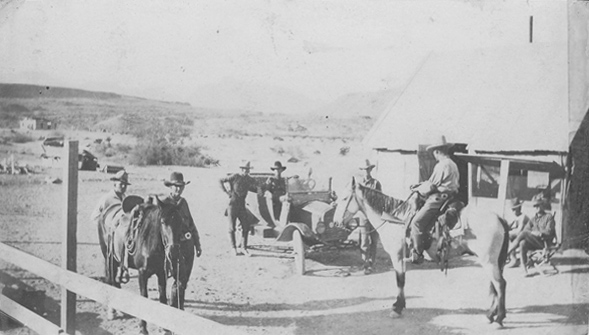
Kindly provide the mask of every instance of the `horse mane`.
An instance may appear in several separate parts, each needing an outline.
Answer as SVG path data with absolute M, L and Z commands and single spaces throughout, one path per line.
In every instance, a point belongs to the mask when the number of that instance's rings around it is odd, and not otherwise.
M 378 211 L 382 213 L 392 214 L 400 208 L 398 207 L 406 204 L 401 200 L 399 200 L 385 194 L 375 189 L 359 184 L 358 185 L 364 198 L 369 206 Z

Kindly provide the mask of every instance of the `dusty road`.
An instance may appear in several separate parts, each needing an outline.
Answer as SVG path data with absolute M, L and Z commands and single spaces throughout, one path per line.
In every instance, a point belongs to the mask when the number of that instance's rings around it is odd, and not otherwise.
M 406 289 L 408 308 L 401 319 L 390 319 L 388 315 L 396 290 L 395 279 L 385 254 L 380 248 L 376 274 L 363 276 L 358 250 L 348 250 L 309 254 L 307 276 L 295 276 L 289 253 L 278 248 L 268 248 L 275 242 L 252 237 L 253 257 L 236 257 L 229 254 L 225 220 L 222 215 L 226 199 L 216 181 L 228 171 L 220 169 L 179 168 L 192 183 L 184 191 L 202 236 L 203 256 L 196 261 L 187 292 L 186 311 L 253 334 L 469 334 L 493 333 L 508 334 L 587 334 L 589 313 L 589 260 L 584 253 L 570 250 L 558 256 L 555 261 L 560 271 L 558 275 L 523 278 L 521 269 L 506 269 L 508 315 L 503 329 L 499 330 L 487 323 L 483 313 L 488 306 L 487 285 L 482 273 L 471 258 L 453 260 L 448 275 L 444 276 L 432 263 L 417 267 L 409 266 Z M 43 183 L 44 176 L 4 176 L 0 185 L 3 200 L 0 204 L 0 239 L 58 265 L 61 211 L 62 185 Z M 111 187 L 106 174 L 81 171 L 79 189 L 78 272 L 96 279 L 102 275 L 102 260 L 94 227 L 89 224 L 87 218 L 97 198 Z M 78 321 L 80 334 L 128 334 L 137 332 L 138 320 L 130 317 L 107 322 L 104 307 L 81 297 L 78 304 Z M 131 183 L 128 193 L 142 195 L 166 192 L 161 180 L 171 172 L 169 168 L 129 168 Z M 47 292 L 48 319 L 57 320 L 59 293 L 56 287 L 26 272 L 2 263 L 1 278 L 3 282 L 15 278 Z M 16 328 L 3 331 L 8 335 L 32 333 L 27 329 Z M 123 289 L 139 293 L 135 276 Z M 156 298 L 155 278 L 150 284 L 150 298 Z M 151 324 L 149 329 L 154 335 L 163 332 Z

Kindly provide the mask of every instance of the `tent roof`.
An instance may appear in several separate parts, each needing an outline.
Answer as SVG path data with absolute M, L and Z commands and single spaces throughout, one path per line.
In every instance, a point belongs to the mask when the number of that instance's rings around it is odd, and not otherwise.
M 434 138 L 444 134 L 449 142 L 466 143 L 472 149 L 494 152 L 543 151 L 568 152 L 568 104 L 567 49 L 566 44 L 551 45 L 539 44 L 521 45 L 489 49 L 479 49 L 448 53 L 434 53 L 430 54 L 399 98 L 388 107 L 364 140 L 369 147 L 376 149 L 403 150 L 416 150 L 419 144 L 431 144 Z

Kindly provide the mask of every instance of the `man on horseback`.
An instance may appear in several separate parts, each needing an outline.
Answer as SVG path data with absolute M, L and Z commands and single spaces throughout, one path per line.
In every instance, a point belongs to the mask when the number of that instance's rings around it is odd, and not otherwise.
M 199 234 L 192 217 L 186 200 L 181 196 L 184 190 L 186 185 L 190 183 L 190 181 L 185 182 L 182 173 L 178 172 L 172 172 L 169 179 L 164 181 L 164 185 L 170 189 L 170 193 L 161 199 L 162 202 L 177 206 L 179 212 L 185 225 L 184 230 L 190 234 L 196 251 L 196 256 L 199 258 L 202 252 L 200 243 Z
M 222 190 L 229 196 L 230 201 L 225 215 L 228 217 L 230 241 L 235 256 L 242 254 L 237 251 L 235 234 L 236 228 L 236 222 L 238 218 L 242 229 L 241 243 L 243 254 L 250 256 L 247 250 L 247 242 L 250 224 L 248 220 L 249 215 L 245 203 L 248 191 L 256 193 L 261 190 L 255 179 L 248 174 L 252 168 L 249 161 L 244 165 L 240 166 L 242 173 L 237 173 L 227 177 L 219 179 Z M 225 183 L 229 183 L 229 189 L 225 188 Z
M 109 179 L 114 182 L 113 189 L 103 196 L 99 201 L 97 205 L 91 214 L 90 218 L 97 226 L 104 225 L 107 234 L 112 236 L 119 223 L 119 220 L 123 213 L 121 209 L 128 185 L 132 185 L 128 181 L 128 175 L 125 170 L 121 170 Z M 117 271 L 117 279 L 128 278 L 128 273 L 122 264 Z M 113 213 L 117 217 L 112 220 L 105 220 L 105 216 L 109 213 Z
M 457 166 L 450 157 L 449 149 L 454 145 L 447 142 L 443 135 L 438 143 L 429 146 L 426 150 L 432 153 L 437 162 L 429 179 L 417 185 L 412 186 L 411 190 L 419 193 L 425 200 L 424 204 L 414 217 L 411 223 L 411 238 L 413 245 L 411 258 L 413 263 L 420 264 L 423 260 L 423 251 L 429 248 L 431 241 L 430 232 L 440 211 L 441 207 L 451 199 L 458 193 L 459 185 L 459 171 Z
M 360 249 L 364 263 L 364 274 L 368 275 L 372 273 L 376 255 L 376 249 L 379 238 L 379 234 L 374 228 L 366 216 L 361 211 L 356 214 L 359 224 Z M 364 186 L 374 189 L 378 191 L 382 191 L 381 183 L 371 175 L 371 172 L 376 165 L 371 164 L 369 160 L 365 160 L 365 166 L 359 168 L 364 171 L 364 176 L 362 182 Z

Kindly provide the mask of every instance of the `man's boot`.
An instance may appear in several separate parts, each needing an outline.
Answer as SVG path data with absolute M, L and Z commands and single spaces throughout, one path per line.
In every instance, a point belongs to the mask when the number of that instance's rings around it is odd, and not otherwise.
M 230 238 L 230 242 L 235 256 L 239 256 L 240 254 L 237 249 L 236 246 L 236 242 L 235 233 L 231 233 L 231 231 L 229 234 Z
M 242 238 L 241 243 L 243 254 L 249 257 L 251 256 L 251 255 L 247 249 L 248 239 L 249 229 L 246 229 L 242 231 Z

